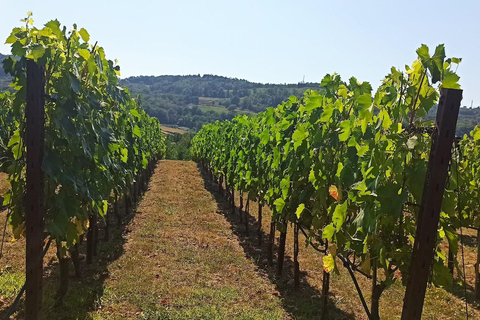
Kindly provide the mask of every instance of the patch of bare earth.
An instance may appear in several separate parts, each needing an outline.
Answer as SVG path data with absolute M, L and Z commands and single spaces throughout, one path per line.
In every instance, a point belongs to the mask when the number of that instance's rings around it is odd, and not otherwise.
M 185 134 L 187 131 L 183 129 L 179 128 L 175 128 L 166 126 L 162 125 L 164 126 L 161 126 L 162 131 L 167 134 L 172 134 L 176 133 L 181 134 Z
M 0 172 L 0 199 L 6 191 L 10 188 L 10 185 L 8 181 L 7 182 L 8 175 Z M 0 205 L 1 207 L 1 202 Z

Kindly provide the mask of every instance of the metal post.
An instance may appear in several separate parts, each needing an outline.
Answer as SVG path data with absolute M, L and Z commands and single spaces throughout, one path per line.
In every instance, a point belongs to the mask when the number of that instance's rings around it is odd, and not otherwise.
M 410 266 L 401 320 L 420 320 L 422 312 L 428 277 L 433 257 L 444 189 L 448 173 L 448 166 L 451 159 L 451 151 L 454 139 L 459 109 L 462 97 L 462 90 L 452 89 L 442 89 L 436 119 L 436 130 L 432 141 L 427 172 L 425 180 L 421 205 L 419 212 L 416 234 Z
M 45 105 L 44 94 L 45 80 L 44 69 L 32 60 L 27 60 L 27 81 L 26 86 L 27 96 L 26 109 L 25 113 L 26 117 L 26 157 L 27 161 L 26 168 L 26 242 L 26 319 L 33 320 L 41 319 L 42 295 L 43 260 L 43 234 L 44 228 L 43 224 L 44 208 L 43 200 L 44 180 L 42 169 L 42 164 L 44 153 L 44 136 L 45 116 L 44 109 Z

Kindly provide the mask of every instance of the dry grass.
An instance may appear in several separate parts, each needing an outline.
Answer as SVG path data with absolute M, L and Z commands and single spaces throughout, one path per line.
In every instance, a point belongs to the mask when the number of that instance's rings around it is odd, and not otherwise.
M 342 269 L 340 275 L 333 274 L 330 278 L 330 293 L 327 319 L 339 319 L 347 315 L 351 316 L 356 319 L 367 319 L 353 283 L 346 269 Z M 445 289 L 432 287 L 427 290 L 422 319 L 465 319 L 464 288 L 456 282 L 452 288 Z M 322 255 L 312 248 L 300 245 L 299 264 L 303 277 L 300 290 L 306 290 L 313 291 L 320 296 L 323 270 L 322 265 Z M 464 247 L 467 285 L 468 290 L 467 294 L 469 315 L 473 319 L 480 319 L 480 306 L 474 302 L 474 294 L 473 290 L 475 278 L 474 267 L 476 260 L 476 231 L 469 229 L 464 229 L 464 244 L 471 244 Z M 400 319 L 405 289 L 399 282 L 384 292 L 380 300 L 380 316 L 384 319 Z M 277 279 L 278 283 L 286 283 L 289 279 L 293 279 L 293 229 L 290 225 L 287 232 L 286 259 L 286 271 L 282 279 Z M 239 228 L 239 235 L 245 238 L 245 248 L 247 252 L 256 247 L 257 238 L 254 232 L 250 231 L 253 236 L 249 237 L 244 236 L 244 226 L 239 222 L 238 214 L 231 222 Z M 368 304 L 370 304 L 371 281 L 357 273 L 357 279 Z M 266 240 L 270 229 L 270 209 L 264 206 L 263 210 L 262 231 Z M 257 203 L 250 203 L 250 230 L 258 228 L 258 207 Z M 294 304 L 299 301 L 298 293 L 290 287 L 281 289 L 283 301 L 291 300 Z M 303 312 L 299 312 L 296 316 L 304 319 L 317 319 L 317 311 L 310 312 L 307 307 Z M 300 244 L 305 243 L 305 239 L 300 232 L 299 239 Z M 239 205 L 239 194 L 236 194 L 236 205 Z M 276 243 L 278 246 L 279 232 L 276 232 Z M 274 268 L 270 268 L 269 272 L 273 278 Z M 461 257 L 459 251 L 459 259 L 461 268 Z M 337 261 L 338 266 L 342 266 L 341 262 Z M 296 308 L 293 304 L 290 308 Z M 444 250 L 448 252 L 448 247 Z
M 179 133 L 180 134 L 185 134 L 187 131 L 183 129 L 178 128 L 174 128 L 163 125 L 162 124 L 161 129 L 162 131 L 167 134 Z
M 203 183 L 194 162 L 162 161 L 157 172 L 153 177 L 148 191 L 137 210 L 137 214 L 129 226 L 130 231 L 125 248 L 125 254 L 109 266 L 110 276 L 105 283 L 105 291 L 99 302 L 99 309 L 92 314 L 93 318 L 110 319 L 127 319 L 139 317 L 165 319 L 281 319 L 284 314 L 272 284 L 260 274 L 256 272 L 255 264 L 244 256 L 242 249 L 232 232 L 226 219 L 216 213 L 216 204 L 210 193 L 203 188 Z
M 0 318 L 3 318 L 3 314 L 5 311 L 13 301 L 23 285 L 25 280 L 25 239 L 23 238 L 15 241 L 10 226 L 6 227 L 5 240 L 3 246 L 3 255 L 0 261 Z M 55 245 L 52 244 L 44 259 L 44 275 L 47 280 L 53 272 L 52 267 L 57 264 Z M 0 223 L 1 227 L 0 236 L 0 242 L 3 235 L 3 229 L 7 215 L 7 210 L 3 210 L 0 214 Z M 23 313 L 20 310 L 20 315 Z
M 10 188 L 10 185 L 8 181 L 7 180 L 8 176 L 4 173 L 1 173 L 0 171 L 0 199 L 6 191 Z M 1 202 L 0 205 L 1 207 Z

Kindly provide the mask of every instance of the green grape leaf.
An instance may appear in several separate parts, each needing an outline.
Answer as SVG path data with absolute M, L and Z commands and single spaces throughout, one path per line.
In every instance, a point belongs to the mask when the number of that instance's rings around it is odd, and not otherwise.
M 20 137 L 20 129 L 16 130 L 15 131 L 8 143 L 8 147 L 10 147 L 16 144 L 20 143 L 21 138 Z
M 311 111 L 317 108 L 321 107 L 323 101 L 323 97 L 321 96 L 317 96 L 315 97 L 310 97 L 307 104 L 305 106 L 305 111 Z
M 294 149 L 296 150 L 308 136 L 308 133 L 303 126 L 298 126 L 294 133 L 293 132 L 292 138 L 294 142 Z
M 83 28 L 81 28 L 79 32 L 79 33 L 81 37 L 84 42 L 88 42 L 90 40 L 90 36 L 88 32 Z
M 31 49 L 31 57 L 35 60 L 37 60 L 42 57 L 45 53 L 45 49 L 43 45 L 39 44 L 34 44 Z
M 121 160 L 123 163 L 127 163 L 128 159 L 128 149 L 124 148 L 122 148 L 120 149 L 121 155 Z
M 341 141 L 345 141 L 349 139 L 351 131 L 351 124 L 350 120 L 345 120 L 340 123 L 340 131 L 339 140 Z
M 78 49 L 78 51 L 79 55 L 85 59 L 85 60 L 89 60 L 90 56 L 90 54 L 89 50 L 85 49 Z
M 458 82 L 460 78 L 458 75 L 452 72 L 446 72 L 442 82 L 442 87 L 445 88 L 456 89 L 460 89 L 460 84 L 459 86 Z
M 16 41 L 16 42 L 12 44 L 11 49 L 12 47 L 11 51 L 12 55 L 19 57 L 25 56 L 27 51 L 27 48 L 23 46 L 23 45 L 20 41 Z
M 343 163 L 341 162 L 339 162 L 338 165 L 336 175 L 336 177 L 340 178 L 341 176 L 342 171 L 344 167 Z
M 340 230 L 344 222 L 346 217 L 347 207 L 347 201 L 345 201 L 341 204 L 338 204 L 335 208 L 332 218 L 332 221 L 336 228 L 336 232 Z
M 80 93 L 80 82 L 78 78 L 73 75 L 74 74 L 69 73 L 70 85 L 72 89 L 76 94 Z
M 360 157 L 364 155 L 369 149 L 369 146 L 367 145 L 356 145 L 357 153 L 358 156 Z
M 334 108 L 334 106 L 330 104 L 325 107 L 321 116 L 320 119 L 321 122 L 329 122 L 333 114 Z
M 281 213 L 282 212 L 285 205 L 285 201 L 281 198 L 279 198 L 274 201 L 274 204 L 276 207 L 277 212 Z
M 406 202 L 408 194 L 401 189 L 401 185 L 397 184 L 390 183 L 385 185 L 384 185 L 377 188 L 377 196 L 380 203 L 381 212 L 386 216 L 391 215 L 394 217 L 398 217 L 402 212 L 404 202 Z
M 130 109 L 130 113 L 138 119 L 139 119 L 140 121 L 141 117 L 139 113 L 136 109 Z
M 441 287 L 449 287 L 451 286 L 453 282 L 453 278 L 447 266 L 446 266 L 440 261 L 434 261 L 433 264 L 433 282 L 436 286 Z
M 476 141 L 480 139 L 480 127 L 476 126 L 471 132 L 470 134 L 472 137 L 474 141 Z
M 303 204 L 301 204 L 297 207 L 296 214 L 297 218 L 299 219 L 301 218 L 301 214 L 302 214 L 305 208 L 305 204 L 301 203 Z
M 138 137 L 141 138 L 141 131 L 139 127 L 137 126 L 139 125 L 135 125 L 134 129 L 133 130 L 133 134 Z

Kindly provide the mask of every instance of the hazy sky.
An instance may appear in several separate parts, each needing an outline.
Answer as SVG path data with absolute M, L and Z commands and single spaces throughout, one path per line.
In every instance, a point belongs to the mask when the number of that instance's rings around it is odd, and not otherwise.
M 246 79 L 252 81 L 278 83 L 306 81 L 320 81 L 326 73 L 337 72 L 345 79 L 354 76 L 363 81 L 369 81 L 376 88 L 391 66 L 402 67 L 406 64 L 411 64 L 416 57 L 415 50 L 424 42 L 432 51 L 437 44 L 445 43 L 447 55 L 464 58 L 458 70 L 464 92 L 463 105 L 470 106 L 472 99 L 475 107 L 480 105 L 480 1 L 444 1 L 440 0 L 432 1 L 365 1 L 249 0 L 245 1 L 195 0 L 129 0 L 86 0 L 80 1 L 26 0 L 20 1 L 0 0 L 2 15 L 0 21 L 0 53 L 9 53 L 10 47 L 2 44 L 14 26 L 21 26 L 19 21 L 29 11 L 33 12 L 36 26 L 40 26 L 53 18 L 70 28 L 74 22 L 88 30 L 92 40 L 104 47 L 109 58 L 119 60 L 122 70 L 122 77 L 138 75 L 191 74 L 213 74 Z

